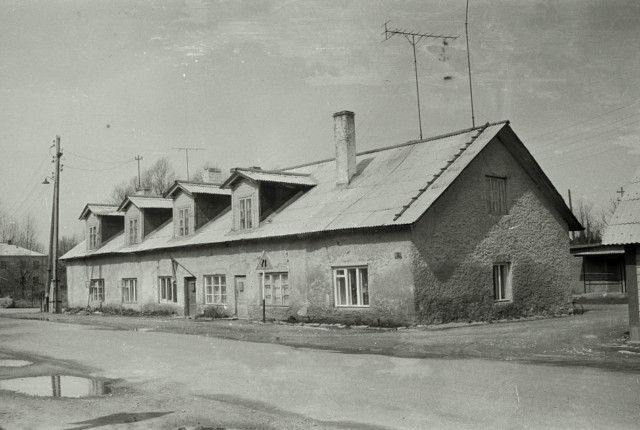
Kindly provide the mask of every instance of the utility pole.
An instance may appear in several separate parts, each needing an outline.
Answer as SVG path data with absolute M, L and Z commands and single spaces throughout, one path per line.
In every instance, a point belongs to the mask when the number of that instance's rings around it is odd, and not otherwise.
M 187 180 L 189 180 L 189 158 L 188 153 L 189 155 L 189 150 L 204 150 L 204 148 L 190 147 L 180 147 L 176 148 L 171 148 L 180 151 L 185 151 L 186 155 L 186 166 Z
M 419 95 L 419 88 L 417 68 L 416 45 L 423 39 L 442 39 L 443 41 L 450 40 L 455 40 L 459 36 L 452 36 L 440 35 L 432 33 L 420 33 L 397 29 L 389 29 L 388 26 L 389 20 L 384 25 L 385 32 L 384 30 L 385 41 L 388 40 L 394 36 L 399 35 L 404 36 L 408 42 L 412 45 L 413 50 L 415 78 L 417 99 L 418 120 L 419 124 L 420 140 L 423 140 L 420 100 Z
M 140 166 L 140 162 L 143 158 L 143 157 L 139 155 L 135 157 L 136 162 L 137 160 L 138 172 L 138 188 L 141 188 L 141 181 Z
M 54 159 L 55 163 L 54 178 L 54 192 L 53 205 L 52 232 L 51 236 L 53 244 L 50 246 L 52 252 L 51 257 L 51 266 L 52 272 L 51 276 L 50 297 L 52 298 L 53 306 L 49 305 L 49 312 L 54 313 L 60 313 L 59 281 L 58 268 L 58 259 L 59 221 L 59 202 L 60 180 L 60 159 L 63 155 L 60 148 L 60 136 L 56 136 L 55 145 L 55 154 Z
M 572 190 L 568 189 L 568 201 L 570 210 L 573 214 L 572 200 L 571 191 Z M 575 238 L 575 232 L 571 231 L 570 236 L 571 236 L 571 240 L 574 240 Z

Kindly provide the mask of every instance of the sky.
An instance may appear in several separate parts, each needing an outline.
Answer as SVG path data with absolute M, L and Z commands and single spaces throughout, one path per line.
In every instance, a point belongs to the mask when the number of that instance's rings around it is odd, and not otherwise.
M 355 111 L 357 151 L 379 148 L 417 139 L 419 134 L 412 46 L 400 36 L 384 41 L 384 26 L 415 32 L 460 36 L 446 44 L 440 39 L 422 39 L 416 46 L 423 135 L 428 137 L 472 127 L 465 28 L 465 0 L 284 0 L 262 1 L 234 0 L 120 0 L 68 1 L 0 0 L 0 147 L 0 207 L 18 220 L 31 213 L 37 218 L 40 242 L 47 245 L 53 188 L 40 183 L 52 173 L 52 143 L 59 134 L 64 155 L 60 184 L 60 235 L 83 234 L 84 225 L 78 218 L 86 203 L 109 202 L 114 186 L 137 175 L 136 156 L 142 156 L 142 169 L 167 156 L 180 179 L 187 177 L 185 153 L 177 147 L 204 148 L 189 152 L 190 173 L 207 163 L 223 168 L 258 166 L 275 169 L 333 157 L 333 113 L 345 110 Z M 640 2 L 615 0 L 470 0 L 468 25 L 475 119 L 476 125 L 507 119 L 565 199 L 570 189 L 574 202 L 583 198 L 604 211 L 637 171 L 640 155 Z

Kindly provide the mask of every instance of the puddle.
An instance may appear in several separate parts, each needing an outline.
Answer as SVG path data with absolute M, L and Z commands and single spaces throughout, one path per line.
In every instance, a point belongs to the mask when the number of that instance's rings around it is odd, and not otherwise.
M 30 365 L 33 363 L 28 361 L 22 360 L 2 359 L 0 359 L 0 367 L 21 367 L 25 366 Z
M 135 331 L 144 332 L 148 332 L 153 330 L 152 328 L 148 328 L 145 327 L 141 328 L 132 328 L 128 330 L 131 331 Z
M 93 379 L 80 377 L 55 375 L 50 376 L 30 377 L 0 380 L 0 390 L 5 390 L 33 396 L 60 397 L 74 398 L 103 395 L 109 392 L 109 388 L 105 382 Z

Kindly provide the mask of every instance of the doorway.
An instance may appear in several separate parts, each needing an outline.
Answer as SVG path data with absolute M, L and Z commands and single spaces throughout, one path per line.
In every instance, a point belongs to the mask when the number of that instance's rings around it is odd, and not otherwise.
M 236 314 L 239 319 L 248 319 L 248 309 L 245 289 L 246 281 L 246 276 L 242 275 L 234 276 L 235 296 Z
M 184 315 L 192 317 L 196 315 L 197 310 L 196 293 L 196 277 L 184 277 L 184 299 L 185 297 L 184 306 Z

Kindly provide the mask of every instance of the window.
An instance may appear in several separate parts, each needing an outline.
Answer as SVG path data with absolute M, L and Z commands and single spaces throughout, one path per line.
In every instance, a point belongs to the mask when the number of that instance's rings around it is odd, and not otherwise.
M 33 285 L 38 285 L 40 283 L 39 276 L 35 275 L 32 277 L 32 281 Z
M 338 306 L 361 306 L 365 307 L 369 306 L 368 275 L 368 269 L 365 267 L 358 267 L 354 268 L 338 268 L 334 269 L 334 277 L 336 304 Z
M 122 286 L 122 303 L 133 303 L 137 302 L 137 279 L 123 279 Z
M 250 197 L 239 199 L 239 229 L 247 229 L 252 228 L 253 224 L 252 213 L 252 198 Z
M 34 269 L 40 269 L 40 261 L 36 260 L 35 259 L 32 263 L 33 270 Z
M 160 301 L 162 303 L 173 303 L 177 302 L 177 285 L 173 281 L 172 277 L 159 277 Z
M 95 226 L 91 226 L 93 227 L 89 227 L 89 248 L 92 249 L 96 248 L 98 246 L 97 243 L 97 227 Z
M 130 244 L 134 244 L 138 242 L 138 219 L 130 219 L 129 222 L 129 242 Z
M 5 270 L 6 270 L 8 266 L 7 265 L 7 261 L 0 261 L 0 269 Z
M 493 277 L 494 299 L 496 301 L 510 301 L 512 298 L 512 289 L 511 282 L 510 263 L 502 263 L 493 265 Z
M 491 214 L 507 214 L 506 189 L 506 178 L 491 177 L 487 176 L 485 179 L 485 188 L 487 195 L 488 212 Z
M 89 291 L 90 301 L 104 301 L 104 279 L 95 279 L 90 281 L 90 286 Z
M 266 305 L 279 306 L 289 306 L 289 291 L 288 273 L 285 272 L 281 273 L 264 273 L 264 283 L 263 287 L 265 302 Z M 262 283 L 262 276 L 260 276 L 261 281 Z
M 179 229 L 179 236 L 184 236 L 189 235 L 189 210 L 188 208 L 178 209 Z
M 205 304 L 227 304 L 226 285 L 226 279 L 225 275 L 214 275 L 212 276 L 204 276 L 205 286 Z

